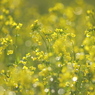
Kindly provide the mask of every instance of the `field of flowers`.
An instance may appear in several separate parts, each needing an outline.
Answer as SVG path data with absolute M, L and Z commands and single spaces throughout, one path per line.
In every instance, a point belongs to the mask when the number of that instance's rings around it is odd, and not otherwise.
M 95 95 L 95 39 L 95 6 L 82 0 L 68 0 L 63 3 L 62 0 L 52 0 L 52 2 L 49 0 L 44 1 L 42 0 L 37 1 L 37 0 L 0 0 L 0 95 Z

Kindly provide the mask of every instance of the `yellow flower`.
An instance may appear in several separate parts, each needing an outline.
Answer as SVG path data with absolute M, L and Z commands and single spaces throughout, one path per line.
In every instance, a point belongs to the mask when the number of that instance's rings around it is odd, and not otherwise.
M 4 16 L 2 15 L 0 15 L 0 20 L 4 19 Z
M 13 54 L 13 50 L 8 50 L 7 53 L 7 55 Z
M 23 66 L 23 69 L 27 70 L 29 68 L 27 66 Z

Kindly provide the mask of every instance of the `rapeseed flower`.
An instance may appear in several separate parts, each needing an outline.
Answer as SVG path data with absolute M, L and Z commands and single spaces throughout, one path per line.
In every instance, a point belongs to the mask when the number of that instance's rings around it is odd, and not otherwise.
M 64 95 L 94 95 L 95 93 L 94 88 L 95 90 L 95 85 L 94 87 L 95 81 L 95 52 L 94 54 L 95 46 L 95 14 L 94 10 L 94 6 L 86 3 L 82 0 L 75 0 L 75 1 L 72 5 L 68 6 L 62 3 L 56 3 L 53 7 L 49 8 L 49 12 L 45 14 L 41 14 L 39 10 L 35 8 L 31 8 L 30 5 L 32 1 L 30 0 L 26 3 L 25 4 L 26 1 L 21 2 L 21 0 L 17 1 L 11 0 L 1 0 L 0 5 L 0 61 L 0 95 Z M 20 10 L 24 9 L 23 12 Z M 47 0 L 44 2 L 48 2 Z M 38 4 L 40 4 L 38 0 Z M 50 4 L 48 7 L 51 6 Z

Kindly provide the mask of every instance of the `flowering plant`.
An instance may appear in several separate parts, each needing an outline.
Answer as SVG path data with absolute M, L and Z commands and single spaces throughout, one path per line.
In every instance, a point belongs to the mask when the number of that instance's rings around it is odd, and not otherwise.
M 69 6 L 66 6 L 62 3 L 57 3 L 53 6 L 55 7 L 50 7 L 48 13 L 44 14 L 46 15 L 40 13 L 36 10 L 34 8 L 30 8 L 29 11 L 27 9 L 27 14 L 23 15 L 26 10 L 25 8 L 22 13 L 23 4 L 25 4 L 25 0 L 21 4 L 21 0 L 17 0 L 17 3 L 13 0 L 1 0 L 0 3 L 1 4 L 0 11 L 0 95 L 94 95 L 95 93 L 95 85 L 94 87 L 95 81 L 95 51 L 94 53 L 95 47 L 95 16 L 94 7 L 93 5 L 88 4 L 82 0 L 75 0 L 74 4 Z M 32 13 L 30 12 L 32 9 Z

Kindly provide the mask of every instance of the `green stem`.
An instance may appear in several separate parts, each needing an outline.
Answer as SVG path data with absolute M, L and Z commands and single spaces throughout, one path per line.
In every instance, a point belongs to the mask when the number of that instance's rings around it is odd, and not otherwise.
M 19 31 L 16 31 L 16 35 L 14 36 L 16 36 L 15 41 L 15 46 L 14 44 L 15 48 L 15 62 L 17 65 L 17 42 L 18 36 L 17 38 L 18 32 Z
M 49 51 L 49 49 L 47 44 L 44 38 L 40 32 L 38 32 L 45 44 L 47 51 L 48 53 Z

